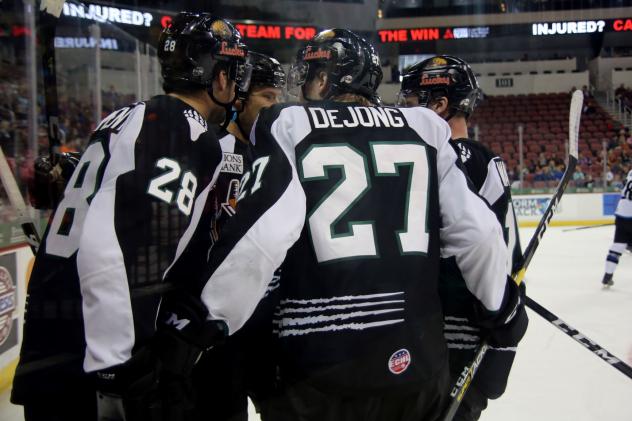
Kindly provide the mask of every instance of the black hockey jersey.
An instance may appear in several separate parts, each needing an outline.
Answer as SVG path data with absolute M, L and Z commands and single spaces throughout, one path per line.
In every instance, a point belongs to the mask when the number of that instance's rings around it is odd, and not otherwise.
M 306 378 L 331 390 L 352 393 L 362 391 L 414 387 L 440 370 L 446 358 L 442 314 L 437 291 L 439 255 L 455 256 L 463 275 L 488 313 L 496 315 L 504 308 L 506 250 L 499 225 L 486 204 L 468 189 L 464 174 L 455 166 L 456 154 L 449 144 L 449 126 L 427 109 L 415 108 L 364 107 L 352 104 L 312 103 L 306 106 L 290 105 L 276 106 L 261 112 L 252 135 L 258 157 L 242 183 L 238 213 L 228 222 L 211 254 L 209 274 L 201 283 L 202 297 L 212 316 L 226 321 L 232 333 L 241 327 L 264 290 L 274 270 L 283 262 L 277 329 L 281 344 L 280 367 L 285 378 L 298 379 Z M 218 295 L 235 297 L 220 302 Z M 239 297 L 241 306 L 228 305 Z M 259 292 L 247 296 L 244 291 Z
M 82 372 L 107 368 L 127 361 L 136 347 L 143 344 L 154 332 L 156 315 L 161 294 L 183 278 L 200 276 L 209 246 L 208 226 L 213 215 L 206 203 L 207 196 L 219 172 L 223 153 L 232 152 L 231 145 L 208 130 L 207 123 L 194 108 L 171 96 L 158 96 L 146 102 L 139 102 L 114 112 L 99 124 L 66 188 L 64 196 L 49 224 L 35 262 L 29 286 L 21 357 L 14 382 L 13 400 L 20 403 L 40 395 L 68 395 L 68 390 L 81 386 Z
M 495 214 L 499 222 L 504 228 L 504 237 L 508 247 L 507 275 L 512 275 L 522 256 L 515 215 L 511 198 L 510 185 L 503 160 L 477 141 L 461 138 L 450 141 L 459 156 L 463 168 L 472 184 L 472 188 L 486 201 Z M 467 287 L 453 258 L 441 261 L 441 276 L 442 280 L 440 288 L 445 314 L 445 335 L 450 354 L 450 363 L 453 377 L 458 376 L 465 365 L 469 364 L 482 338 L 482 334 L 474 319 L 472 303 L 474 296 Z M 496 398 L 503 393 L 516 350 L 514 347 L 499 349 L 490 349 L 474 381 L 475 385 L 483 385 L 485 396 Z M 490 365 L 494 366 L 490 372 Z
M 513 274 L 522 256 L 517 223 L 511 195 L 510 181 L 507 174 L 505 164 L 501 158 L 479 142 L 464 138 L 451 141 L 460 159 L 468 177 L 472 182 L 479 195 L 485 199 L 495 213 L 498 220 L 503 228 L 505 240 L 509 248 L 508 274 Z

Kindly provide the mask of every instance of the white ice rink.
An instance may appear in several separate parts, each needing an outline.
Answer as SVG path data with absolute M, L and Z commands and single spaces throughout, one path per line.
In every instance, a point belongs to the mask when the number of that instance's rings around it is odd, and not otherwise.
M 490 421 L 632 421 L 632 380 L 611 367 L 533 312 L 529 311 L 530 323 L 527 333 L 520 347 L 506 394 L 497 401 L 492 401 L 480 419 Z M 609 290 L 602 290 L 600 282 L 603 274 L 605 257 L 613 236 L 614 228 L 610 226 L 563 232 L 564 228 L 551 228 L 545 235 L 527 273 L 527 291 L 532 298 L 609 351 L 632 366 L 632 255 L 625 253 L 614 276 L 615 285 Z M 0 402 L 0 421 L 22 421 L 19 411 L 7 405 L 7 393 Z M 521 229 L 521 236 L 524 248 L 534 229 Z

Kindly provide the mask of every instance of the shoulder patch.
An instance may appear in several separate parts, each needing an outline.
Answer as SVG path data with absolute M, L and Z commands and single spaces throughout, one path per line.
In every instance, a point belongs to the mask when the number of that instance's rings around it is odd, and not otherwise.
M 472 153 L 471 151 L 465 144 L 461 143 L 457 143 L 457 145 L 460 151 L 460 158 L 462 163 L 466 163 L 471 157 Z
M 208 127 L 206 122 L 199 113 L 192 109 L 187 109 L 183 113 L 187 120 L 189 124 L 190 128 L 190 133 L 191 141 L 195 142 L 200 136 L 200 135 L 208 130 Z

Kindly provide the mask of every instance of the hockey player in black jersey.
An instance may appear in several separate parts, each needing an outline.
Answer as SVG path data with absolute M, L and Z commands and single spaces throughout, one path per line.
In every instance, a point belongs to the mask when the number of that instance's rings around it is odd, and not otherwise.
M 431 109 L 449 123 L 452 133 L 451 142 L 474 189 L 490 206 L 504 230 L 505 240 L 508 244 L 509 254 L 506 273 L 511 274 L 521 255 L 517 226 L 510 193 L 510 186 L 503 161 L 498 156 L 481 144 L 468 138 L 467 120 L 474 110 L 479 99 L 480 91 L 474 73 L 466 62 L 456 57 L 443 55 L 430 58 L 409 68 L 404 72 L 399 102 L 407 106 L 423 106 Z M 445 312 L 445 334 L 450 354 L 451 375 L 454 382 L 464 368 L 472 359 L 475 350 L 484 335 L 476 325 L 471 313 L 471 303 L 475 298 L 468 289 L 453 259 L 446 259 L 441 262 L 442 296 Z M 490 348 L 454 419 L 464 421 L 478 419 L 487 405 L 487 400 L 497 398 L 504 392 L 516 349 L 517 342 L 507 346 Z M 526 328 L 526 313 L 525 324 L 516 324 L 517 332 L 511 332 L 517 339 L 521 338 Z
M 100 122 L 68 183 L 63 196 L 46 231 L 30 279 L 20 360 L 13 384 L 12 401 L 25 406 L 25 420 L 89 421 L 94 420 L 183 420 L 192 410 L 188 376 L 200 353 L 225 334 L 223 323 L 207 321 L 207 311 L 201 300 L 180 285 L 190 277 L 198 276 L 191 262 L 205 261 L 209 246 L 208 229 L 212 215 L 204 204 L 219 172 L 223 154 L 234 151 L 208 127 L 207 119 L 221 124 L 239 89 L 248 89 L 247 50 L 235 28 L 229 22 L 206 14 L 180 13 L 160 36 L 159 53 L 166 94 L 119 109 Z
M 271 342 L 272 330 L 271 316 L 276 302 L 274 289 L 279 285 L 277 275 L 254 313 L 243 328 L 204 355 L 193 371 L 194 386 L 197 394 L 197 415 L 200 420 L 211 419 L 215 421 L 235 421 L 248 419 L 248 395 L 257 405 L 273 391 L 269 390 L 275 375 L 271 356 L 272 346 Z M 213 242 L 218 240 L 223 225 L 237 212 L 237 200 L 243 175 L 251 169 L 253 154 L 250 138 L 250 132 L 261 109 L 270 107 L 282 102 L 286 79 L 284 71 L 279 62 L 271 56 L 249 51 L 249 59 L 252 69 L 250 88 L 245 92 L 240 92 L 235 108 L 240 111 L 226 129 L 235 137 L 225 137 L 235 142 L 234 153 L 225 153 L 218 179 L 209 196 L 215 218 L 212 223 Z
M 211 254 L 209 271 L 199 285 L 211 315 L 226 322 L 231 333 L 239 330 L 253 309 L 252 298 L 261 297 L 277 267 L 282 264 L 281 299 L 275 322 L 279 343 L 278 368 L 283 387 L 283 411 L 263 415 L 264 420 L 437 420 L 443 410 L 449 387 L 447 357 L 438 284 L 440 256 L 453 256 L 477 301 L 478 322 L 490 330 L 490 342 L 501 346 L 505 331 L 522 318 L 518 288 L 506 275 L 507 249 L 503 241 L 501 228 L 487 205 L 467 187 L 465 175 L 456 166 L 457 156 L 449 143 L 450 127 L 432 112 L 421 107 L 406 109 L 374 106 L 381 77 L 380 61 L 372 46 L 349 30 L 335 29 L 319 32 L 300 52 L 288 76 L 288 86 L 300 89 L 304 104 L 275 106 L 261 112 L 251 135 L 258 157 L 240 187 L 239 210 L 224 228 Z M 239 297 L 240 306 L 228 305 Z

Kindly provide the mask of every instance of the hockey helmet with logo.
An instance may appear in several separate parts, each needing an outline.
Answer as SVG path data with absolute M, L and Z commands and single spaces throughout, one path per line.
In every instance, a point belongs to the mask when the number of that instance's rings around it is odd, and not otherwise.
M 419 105 L 427 107 L 435 100 L 441 97 L 447 98 L 450 111 L 450 118 L 458 112 L 462 112 L 465 116 L 469 116 L 474 110 L 481 95 L 481 91 L 472 69 L 464 60 L 448 55 L 441 55 L 430 58 L 410 67 L 403 72 L 403 78 L 398 101 L 401 105 L 406 104 L 406 98 L 412 96 L 417 97 Z
M 251 68 L 248 62 L 248 49 L 242 41 L 241 36 L 231 23 L 223 19 L 215 17 L 207 13 L 196 13 L 182 12 L 174 17 L 170 25 L 163 30 L 160 36 L 158 47 L 158 57 L 161 65 L 165 86 L 172 88 L 211 88 L 213 80 L 217 73 L 216 67 L 217 63 L 223 63 L 230 79 L 235 81 L 239 90 L 247 90 L 249 85 Z
M 286 82 L 286 75 L 280 63 L 274 58 L 261 53 L 250 51 L 249 54 L 249 61 L 252 68 L 252 72 L 250 84 L 250 88 L 255 87 L 262 87 L 285 88 Z M 240 90 L 239 93 L 240 98 L 244 99 L 248 97 L 248 91 L 244 92 Z
M 291 91 L 304 86 L 306 82 L 313 79 L 321 71 L 327 72 L 328 80 L 328 89 L 324 95 L 325 99 L 345 93 L 358 94 L 375 103 L 379 102 L 377 90 L 383 76 L 378 55 L 374 47 L 368 42 L 351 31 L 344 29 L 328 29 L 319 33 L 308 42 L 306 46 L 298 51 L 296 61 L 291 67 L 288 77 L 288 90 Z

